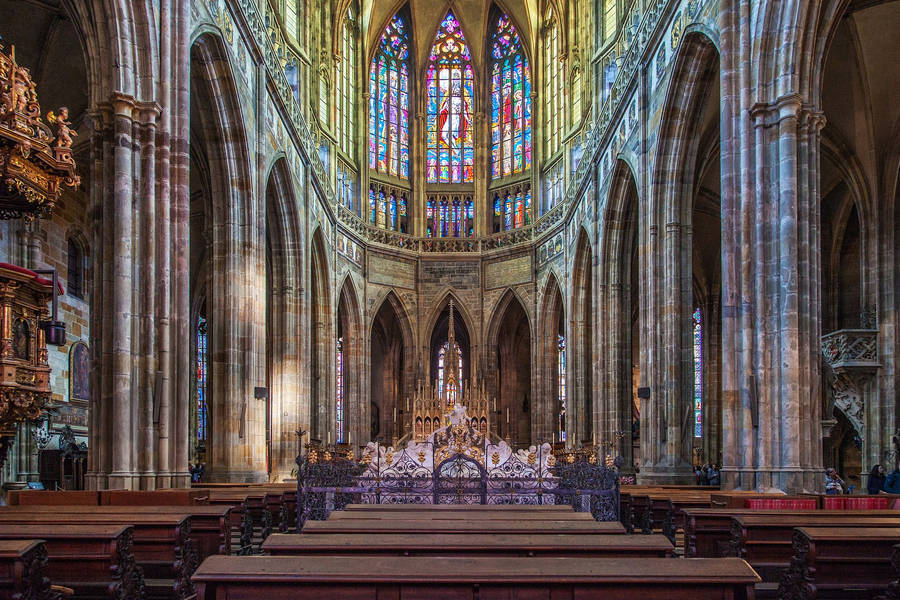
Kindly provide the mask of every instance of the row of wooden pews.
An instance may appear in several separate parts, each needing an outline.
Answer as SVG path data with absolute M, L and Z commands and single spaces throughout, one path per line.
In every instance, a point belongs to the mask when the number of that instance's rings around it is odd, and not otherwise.
M 686 557 L 738 557 L 746 560 L 763 579 L 756 587 L 756 598 L 773 597 L 795 599 L 832 598 L 873 598 L 888 591 L 898 574 L 891 567 L 892 547 L 900 542 L 900 510 L 894 509 L 900 499 L 892 495 L 833 497 L 811 494 L 791 496 L 750 492 L 728 492 L 699 488 L 660 489 L 631 486 L 623 489 L 623 511 L 627 506 L 640 531 L 660 531 L 674 543 L 677 533 L 683 532 L 682 554 Z
M 0 541 L 28 540 L 38 542 L 46 557 L 46 576 L 54 585 L 72 589 L 75 598 L 154 599 L 190 599 L 195 594 L 191 577 L 201 561 L 212 555 L 249 551 L 255 542 L 257 549 L 267 535 L 266 524 L 274 521 L 264 515 L 292 513 L 296 496 L 295 489 L 276 485 L 263 490 L 260 486 L 231 487 L 226 491 L 219 489 L 187 489 L 146 491 L 60 492 L 30 491 L 10 492 L 10 505 L 0 508 Z
M 733 558 L 682 560 L 671 559 L 673 544 L 662 535 L 627 535 L 621 523 L 599 523 L 565 506 L 496 506 L 350 505 L 343 511 L 333 512 L 327 521 L 309 521 L 300 534 L 273 534 L 263 543 L 264 556 L 213 556 L 202 563 L 193 578 L 199 599 L 301 598 L 312 600 L 342 598 L 494 599 L 505 598 L 639 598 L 657 599 L 752 598 L 757 576 L 744 560 Z

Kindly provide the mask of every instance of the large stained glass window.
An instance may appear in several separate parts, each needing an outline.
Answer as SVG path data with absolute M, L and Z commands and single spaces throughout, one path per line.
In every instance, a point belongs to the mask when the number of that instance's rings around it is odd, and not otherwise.
M 531 190 L 519 190 L 514 192 L 508 191 L 496 194 L 494 198 L 494 222 L 496 231 L 505 231 L 522 227 L 531 223 Z
M 343 341 L 341 336 L 337 341 L 336 368 L 337 379 L 336 380 L 336 442 L 341 444 L 344 440 L 344 367 Z
M 336 83 L 337 93 L 337 135 L 341 150 L 348 155 L 352 156 L 354 152 L 353 146 L 355 127 L 355 99 L 357 95 L 356 80 L 357 49 L 356 32 L 356 26 L 352 9 L 348 9 L 342 29 L 341 38 L 341 56 L 337 66 L 337 79 Z
M 518 33 L 507 15 L 501 15 L 496 23 L 492 40 L 491 94 L 492 174 L 494 179 L 522 172 L 530 167 L 532 154 L 531 101 L 531 81 L 529 65 L 521 45 Z
M 567 399 L 566 376 L 566 338 L 562 335 L 558 335 L 557 345 L 558 353 L 558 419 L 559 441 L 566 441 L 566 417 Z
M 449 350 L 449 340 L 440 347 L 438 355 L 438 384 L 437 388 L 439 396 L 442 397 L 444 392 L 446 356 Z M 455 402 L 458 390 L 458 387 L 462 385 L 462 370 L 463 366 L 462 359 L 462 353 L 459 344 L 455 344 L 458 363 L 459 380 L 454 387 L 448 390 L 448 405 L 452 406 Z
M 703 367 L 703 354 L 702 345 L 703 339 L 701 315 L 700 309 L 696 308 L 693 314 L 693 345 L 694 379 L 693 393 L 694 401 L 694 437 L 702 437 L 702 413 L 703 377 L 702 373 Z
M 447 198 L 436 199 L 432 198 L 426 202 L 426 237 L 470 237 L 474 235 L 474 207 L 471 199 Z
M 195 348 L 196 356 L 196 371 L 195 390 L 197 405 L 197 438 L 198 442 L 206 441 L 208 432 L 207 423 L 208 414 L 207 395 L 207 382 L 208 370 L 207 359 L 208 351 L 207 320 L 202 316 L 197 316 L 196 328 Z
M 546 151 L 546 157 L 550 158 L 558 151 L 565 127 L 564 113 L 565 101 L 565 79 L 562 59 L 561 44 L 558 21 L 551 8 L 548 14 L 544 43 L 544 66 L 545 86 L 544 119 Z
M 465 183 L 474 181 L 474 77 L 470 53 L 459 23 L 452 12 L 448 12 L 441 24 L 431 51 L 426 76 L 426 107 L 427 111 L 426 154 L 426 178 L 429 183 Z
M 382 35 L 372 63 L 370 73 L 369 166 L 376 171 L 405 179 L 409 177 L 408 109 L 409 105 L 409 41 L 406 23 L 397 14 L 390 22 Z

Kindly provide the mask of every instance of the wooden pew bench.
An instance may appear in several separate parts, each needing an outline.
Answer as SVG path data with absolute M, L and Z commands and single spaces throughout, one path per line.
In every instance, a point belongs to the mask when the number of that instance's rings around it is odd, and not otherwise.
M 507 521 L 544 521 L 548 520 L 583 521 L 594 521 L 593 515 L 587 512 L 560 512 L 498 511 L 494 512 L 482 511 L 471 511 L 462 507 L 457 511 L 405 511 L 400 514 L 394 511 L 333 511 L 329 516 L 329 520 L 357 520 L 361 519 L 394 520 L 398 519 L 409 520 L 484 520 Z
M 846 515 L 813 515 L 803 516 L 783 515 L 752 515 L 733 517 L 730 555 L 747 560 L 760 575 L 764 582 L 778 582 L 790 564 L 793 553 L 793 532 L 795 527 L 830 527 L 834 528 L 857 527 L 874 528 L 900 528 L 900 518 L 896 517 L 871 518 L 862 520 L 854 514 Z
M 900 541 L 900 528 L 872 528 L 862 527 L 840 528 L 812 528 L 800 527 L 793 531 L 793 556 L 789 569 L 782 579 L 778 591 L 779 597 L 795 598 L 801 600 L 812 600 L 828 598 L 843 599 L 854 597 L 870 597 L 876 593 L 886 591 L 894 578 L 891 560 L 893 547 Z
M 671 557 L 674 546 L 662 535 L 641 536 L 600 534 L 592 536 L 564 534 L 541 534 L 537 535 L 509 533 L 473 534 L 435 534 L 427 536 L 405 533 L 388 535 L 372 534 L 325 534 L 304 533 L 300 534 L 272 534 L 263 545 L 263 552 L 272 555 L 355 555 L 378 556 L 535 556 L 562 557 L 566 556 L 623 557 Z
M 249 556 L 216 556 L 206 559 L 193 577 L 199 600 L 227 599 L 232 600 L 294 600 L 377 599 L 390 598 L 495 600 L 513 598 L 637 598 L 644 600 L 748 600 L 753 598 L 753 586 L 760 579 L 746 562 L 736 559 L 712 559 L 678 560 L 662 558 L 521 558 L 479 556 L 475 557 L 374 557 L 364 561 L 338 556 Z
M 304 525 L 303 533 L 342 533 L 375 534 L 413 533 L 422 535 L 444 533 L 460 533 L 465 534 L 490 533 L 558 534 L 563 533 L 584 535 L 605 534 L 624 534 L 624 529 L 619 522 L 575 521 L 548 520 L 540 521 L 447 520 L 383 520 L 343 519 L 341 520 L 309 521 Z
M 119 506 L 113 505 L 98 507 L 76 506 L 21 506 L 0 508 L 0 512 L 18 512 L 32 514 L 53 514 L 68 513 L 91 514 L 97 513 L 109 515 L 149 514 L 187 515 L 191 517 L 190 530 L 190 537 L 197 551 L 197 564 L 211 554 L 229 554 L 229 540 L 230 506 L 191 505 L 185 506 Z
M 96 512 L 83 512 L 31 513 L 6 509 L 0 511 L 0 527 L 7 525 L 20 525 L 25 522 L 43 525 L 47 524 L 70 525 L 132 525 L 134 529 L 134 539 L 133 552 L 135 559 L 144 572 L 147 595 L 151 598 L 188 598 L 194 593 L 189 579 L 199 563 L 196 548 L 190 537 L 190 516 L 182 513 L 172 514 L 158 513 L 102 513 L 102 507 L 96 507 Z
M 419 511 L 451 512 L 458 511 L 462 509 L 473 512 L 495 512 L 499 511 L 522 512 L 533 512 L 570 513 L 575 512 L 571 506 L 565 505 L 529 505 L 509 504 L 487 505 L 468 505 L 464 507 L 460 505 L 445 504 L 367 504 L 351 503 L 345 506 L 344 511 L 373 511 L 378 512 L 387 511 L 396 512 Z
M 17 525 L 5 523 L 0 526 L 0 540 L 43 539 L 48 560 L 45 572 L 54 585 L 61 585 L 74 590 L 76 598 L 117 600 L 124 598 L 139 600 L 145 596 L 143 571 L 137 564 L 132 552 L 133 538 L 133 527 L 129 525 L 62 525 L 54 523 Z
M 50 580 L 45 576 L 45 567 L 47 563 L 47 554 L 42 540 L 26 539 L 22 540 L 0 540 L 0 600 L 14 600 L 25 597 L 29 600 L 56 600 L 60 599 L 60 594 L 52 589 Z
M 273 519 L 267 505 L 267 491 L 261 487 L 243 488 L 210 489 L 208 504 L 216 506 L 228 506 L 232 508 L 230 529 L 234 553 L 243 555 L 250 554 L 253 550 L 254 544 L 260 545 L 272 528 Z
M 898 514 L 893 511 L 862 511 L 850 512 L 846 511 L 796 510 L 767 510 L 706 508 L 708 509 L 688 508 L 683 510 L 685 517 L 684 557 L 721 557 L 730 551 L 732 517 L 755 515 L 759 516 L 774 515 L 785 515 L 804 516 L 853 515 L 860 519 L 893 517 Z

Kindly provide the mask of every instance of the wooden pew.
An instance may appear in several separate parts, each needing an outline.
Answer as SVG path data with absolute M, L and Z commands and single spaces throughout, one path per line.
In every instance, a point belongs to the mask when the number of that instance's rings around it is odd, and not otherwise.
M 99 505 L 99 492 L 82 490 L 70 491 L 26 490 L 9 490 L 7 499 L 8 505 L 84 505 L 95 506 Z
M 719 557 L 730 552 L 730 547 L 732 518 L 736 516 L 753 515 L 784 515 L 803 516 L 852 515 L 860 519 L 880 518 L 896 516 L 894 511 L 838 511 L 754 510 L 750 509 L 688 508 L 683 511 L 685 515 L 685 537 L 684 557 Z
M 45 572 L 53 583 L 73 589 L 76 598 L 116 600 L 126 598 L 139 600 L 145 597 L 143 570 L 137 565 L 132 551 L 133 537 L 133 527 L 129 525 L 61 525 L 54 523 L 39 524 L 0 524 L 0 540 L 43 539 L 48 560 Z
M 766 582 L 778 582 L 789 565 L 793 554 L 793 531 L 795 527 L 829 527 L 833 528 L 858 527 L 873 528 L 900 528 L 900 517 L 889 517 L 860 519 L 857 513 L 848 514 L 842 515 L 753 515 L 737 516 L 732 518 L 732 534 L 730 554 L 747 560 Z
M 398 512 L 413 511 L 433 511 L 437 512 L 450 511 L 457 511 L 464 507 L 459 505 L 443 504 L 361 504 L 355 503 L 346 505 L 344 511 L 394 511 Z M 490 512 L 495 511 L 532 512 L 575 512 L 571 506 L 565 505 L 534 505 L 501 504 L 497 505 L 468 505 L 463 508 L 475 512 L 484 511 Z
M 600 534 L 592 536 L 564 534 L 543 534 L 537 535 L 508 533 L 472 534 L 435 534 L 427 536 L 405 533 L 388 535 L 358 534 L 325 534 L 304 533 L 300 534 L 272 534 L 263 545 L 263 552 L 272 555 L 354 555 L 379 556 L 547 556 L 642 557 L 671 557 L 674 546 L 661 535 L 637 536 Z
M 711 599 L 748 600 L 753 598 L 753 585 L 760 579 L 748 565 L 739 559 L 676 560 L 665 558 L 600 558 L 440 557 L 374 557 L 365 561 L 349 560 L 341 556 L 254 556 L 250 557 L 216 556 L 207 559 L 193 576 L 199 600 L 227 598 L 231 600 L 268 599 L 333 600 L 337 598 L 372 599 L 380 598 L 453 599 L 552 598 L 639 598 L 648 600 Z
M 715 508 L 725 508 L 771 510 L 814 510 L 822 508 L 822 495 L 812 494 L 787 495 L 783 494 L 770 494 L 747 491 L 731 491 L 727 492 L 715 493 L 710 496 L 710 507 Z
M 209 505 L 232 507 L 230 529 L 237 532 L 237 544 L 236 553 L 244 555 L 252 552 L 254 541 L 262 542 L 271 530 L 273 521 L 267 505 L 267 491 L 260 486 L 243 488 L 231 487 L 220 489 L 209 489 Z
M 31 513 L 6 509 L 0 511 L 0 526 L 22 524 L 25 519 L 30 523 L 68 525 L 134 525 L 134 540 L 133 553 L 138 564 L 144 571 L 148 597 L 187 599 L 193 594 L 190 577 L 198 565 L 197 549 L 190 538 L 190 516 L 182 513 L 167 514 L 163 512 L 147 513 L 126 513 L 104 514 L 98 506 L 96 511 L 83 513 L 59 511 L 55 513 Z
M 149 491 L 115 490 L 108 490 L 100 491 L 100 505 L 143 506 L 181 506 L 204 505 L 208 504 L 209 493 L 205 490 L 199 489 L 161 489 Z
M 539 520 L 594 521 L 593 515 L 587 512 L 561 512 L 523 511 L 471 511 L 461 506 L 459 510 L 451 511 L 404 511 L 400 514 L 396 511 L 333 511 L 329 516 L 330 520 L 388 519 L 419 520 L 492 520 L 506 521 Z
M 198 563 L 211 554 L 228 554 L 230 543 L 230 506 L 191 505 L 185 506 L 119 506 L 115 505 L 98 507 L 77 506 L 20 506 L 0 508 L 0 515 L 4 512 L 18 512 L 23 513 L 22 519 L 27 519 L 29 514 L 57 514 L 64 513 L 93 514 L 97 513 L 106 515 L 155 514 L 186 515 L 191 517 L 190 530 L 190 538 L 196 548 Z
M 549 534 L 564 533 L 585 535 L 602 534 L 624 534 L 624 527 L 618 522 L 576 521 L 555 521 L 551 520 L 535 521 L 450 520 L 381 520 L 343 519 L 345 520 L 307 521 L 303 529 L 303 533 L 337 533 L 378 534 L 412 533 L 425 534 L 450 533 L 500 533 Z
M 45 567 L 47 563 L 47 555 L 43 540 L 26 539 L 22 540 L 0 540 L 0 600 L 17 600 L 21 599 L 36 600 L 56 600 L 60 599 L 60 594 L 52 589 L 50 580 L 45 576 Z
M 886 590 L 894 578 L 891 560 L 893 547 L 900 541 L 900 528 L 872 528 L 862 527 L 840 528 L 812 528 L 801 527 L 793 530 L 793 556 L 788 570 L 783 577 L 778 589 L 779 597 L 795 598 L 799 600 L 813 600 L 825 598 L 835 598 L 842 599 L 861 595 L 868 597 Z

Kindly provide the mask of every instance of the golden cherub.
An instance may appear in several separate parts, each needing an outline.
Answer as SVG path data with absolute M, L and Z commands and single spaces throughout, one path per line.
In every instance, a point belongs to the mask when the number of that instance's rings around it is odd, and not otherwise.
M 67 107 L 60 107 L 58 110 L 58 115 L 51 111 L 47 115 L 48 123 L 57 125 L 57 136 L 54 145 L 57 148 L 70 148 L 73 142 L 72 137 L 77 136 L 77 132 L 70 127 L 71 123 L 68 120 L 68 111 Z

